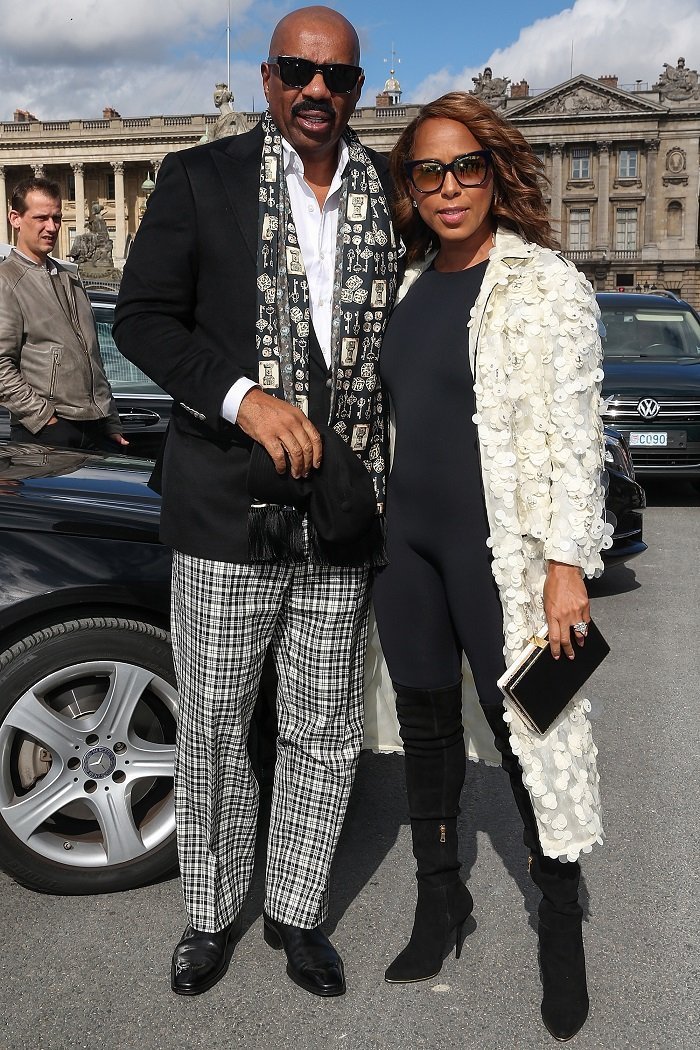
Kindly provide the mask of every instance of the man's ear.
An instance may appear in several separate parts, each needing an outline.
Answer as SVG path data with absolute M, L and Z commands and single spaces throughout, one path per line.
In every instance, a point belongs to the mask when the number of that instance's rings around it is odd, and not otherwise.
M 261 62 L 261 71 L 263 90 L 265 95 L 266 101 L 269 101 L 268 92 L 268 85 L 271 74 L 270 65 L 266 62 Z

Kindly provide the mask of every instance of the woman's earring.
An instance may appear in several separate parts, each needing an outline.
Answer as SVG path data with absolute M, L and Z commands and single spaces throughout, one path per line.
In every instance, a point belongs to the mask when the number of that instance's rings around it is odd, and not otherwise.
M 412 199 L 412 206 L 417 209 L 418 205 L 417 206 L 417 201 L 414 199 Z

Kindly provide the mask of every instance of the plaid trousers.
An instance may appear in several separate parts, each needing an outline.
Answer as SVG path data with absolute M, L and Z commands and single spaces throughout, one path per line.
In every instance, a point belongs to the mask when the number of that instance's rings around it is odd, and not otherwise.
M 179 857 L 185 905 L 192 926 L 212 933 L 231 923 L 242 909 L 252 875 L 259 794 L 246 746 L 265 653 L 270 646 L 278 674 L 278 739 L 267 856 L 265 910 L 274 920 L 311 929 L 326 919 L 329 870 L 342 825 L 362 743 L 363 717 L 363 674 L 369 603 L 369 570 L 302 563 L 238 564 L 208 560 L 174 552 L 172 583 L 172 639 L 180 701 L 175 767 L 175 806 Z

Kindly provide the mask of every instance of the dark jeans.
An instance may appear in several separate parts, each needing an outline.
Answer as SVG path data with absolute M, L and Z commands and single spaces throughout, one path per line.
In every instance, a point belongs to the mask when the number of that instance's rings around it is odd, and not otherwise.
M 104 451 L 115 452 L 122 448 L 105 434 L 103 420 L 69 420 L 58 416 L 55 424 L 47 424 L 35 435 L 19 423 L 11 424 L 11 439 L 16 442 L 31 443 L 91 451 Z

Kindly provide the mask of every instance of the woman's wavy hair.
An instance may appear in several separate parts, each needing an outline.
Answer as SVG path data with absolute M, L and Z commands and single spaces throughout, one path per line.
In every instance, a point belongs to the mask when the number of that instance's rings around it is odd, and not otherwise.
M 422 219 L 417 209 L 413 207 L 409 181 L 403 168 L 404 162 L 414 159 L 412 153 L 417 130 L 427 119 L 440 118 L 453 120 L 465 125 L 483 148 L 492 151 L 494 190 L 491 211 L 494 222 L 521 235 L 524 239 L 557 250 L 559 245 L 552 231 L 542 189 L 545 179 L 543 165 L 519 130 L 496 113 L 490 106 L 467 92 L 450 92 L 422 107 L 418 115 L 404 130 L 391 153 L 390 162 L 395 189 L 392 205 L 395 223 L 407 248 L 407 261 L 411 263 L 422 258 L 431 247 L 438 247 L 438 238 Z

